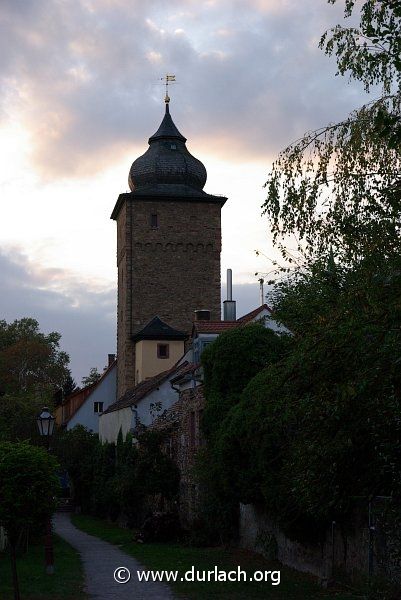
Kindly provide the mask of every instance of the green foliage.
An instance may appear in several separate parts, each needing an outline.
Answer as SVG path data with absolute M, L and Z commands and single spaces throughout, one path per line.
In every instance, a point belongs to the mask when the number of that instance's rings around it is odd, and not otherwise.
M 279 335 L 259 324 L 251 324 L 222 333 L 202 354 L 202 363 L 204 367 L 206 404 L 202 422 L 207 441 L 207 448 L 199 455 L 197 472 L 201 487 L 202 502 L 199 515 L 203 529 L 210 540 L 225 540 L 231 538 L 235 533 L 238 516 L 238 502 L 242 491 L 247 490 L 247 496 L 252 497 L 255 490 L 251 472 L 241 451 L 237 436 L 232 434 L 232 429 L 238 427 L 232 420 L 232 415 L 237 414 L 242 392 L 252 378 L 263 369 L 279 360 L 289 351 L 291 340 L 289 336 Z
M 55 443 L 55 450 L 63 468 L 68 471 L 73 487 L 73 493 L 76 503 L 80 505 L 83 511 L 115 520 L 119 515 L 123 515 L 131 522 L 136 524 L 143 516 L 144 507 L 148 498 L 158 494 L 169 501 L 177 494 L 179 478 L 177 469 L 170 459 L 161 452 L 161 435 L 147 431 L 141 435 L 139 446 L 132 444 L 132 439 L 129 435 L 124 442 L 120 435 L 117 444 L 101 444 L 98 437 L 81 426 L 76 426 L 72 430 L 61 433 Z
M 401 84 L 401 0 L 365 0 L 361 5 L 354 0 L 345 0 L 345 17 L 351 17 L 356 7 L 360 10 L 360 22 L 359 27 L 343 27 L 339 25 L 322 36 L 320 47 L 325 49 L 328 55 L 335 54 L 338 66 L 338 73 L 342 75 L 349 71 L 351 77 L 363 82 L 367 92 L 373 85 L 382 84 L 385 93 L 389 93 L 394 83 Z M 338 0 L 329 0 L 329 3 L 333 4 Z
M 205 375 L 205 393 L 207 400 L 203 418 L 203 427 L 208 437 L 220 427 L 221 421 L 227 413 L 230 407 L 238 402 L 242 391 L 251 378 L 268 364 L 275 361 L 284 354 L 290 342 L 289 336 L 278 335 L 257 322 L 249 325 L 230 330 L 221 334 L 202 354 L 202 363 Z
M 400 159 L 401 137 L 392 132 L 391 145 L 386 132 L 391 122 L 401 118 L 401 94 L 396 94 L 367 105 L 355 111 L 344 121 L 309 133 L 281 152 L 275 162 L 266 184 L 268 195 L 263 208 L 270 221 L 274 240 L 279 243 L 281 238 L 294 234 L 299 241 L 297 250 L 314 260 L 330 246 L 344 264 L 356 264 L 363 256 L 379 251 L 391 257 L 398 252 L 401 216 Z M 289 263 L 293 262 L 290 254 L 281 243 L 282 253 Z
M 218 474 L 223 498 L 231 489 L 237 501 L 262 503 L 290 535 L 302 540 L 324 532 L 331 521 L 346 522 L 352 513 L 354 497 L 381 495 L 401 497 L 401 411 L 400 376 L 401 334 L 399 326 L 401 318 L 401 261 L 396 268 L 384 261 L 374 272 L 368 260 L 357 269 L 337 269 L 334 273 L 316 264 L 312 273 L 304 273 L 281 283 L 275 298 L 277 315 L 284 319 L 288 314 L 288 321 L 297 333 L 288 354 L 256 375 L 244 389 L 238 404 L 230 409 L 220 428 L 214 444 L 214 475 Z
M 0 447 L 0 524 L 6 529 L 9 539 L 14 545 L 20 531 L 25 528 L 37 526 L 44 523 L 45 519 L 50 516 L 54 508 L 54 498 L 57 492 L 59 485 L 58 479 L 55 473 L 57 466 L 56 459 L 43 449 L 30 445 L 26 442 L 18 443 L 1 442 Z
M 159 543 L 138 543 L 132 540 L 132 532 L 104 521 L 83 515 L 73 515 L 72 520 L 75 526 L 91 535 L 98 537 L 113 544 L 117 544 L 123 552 L 132 556 L 148 569 L 169 571 L 178 569 L 182 573 L 191 569 L 195 565 L 196 570 L 205 571 L 213 570 L 217 566 L 226 572 L 237 569 L 238 565 L 248 573 L 247 580 L 219 582 L 208 581 L 202 582 L 180 582 L 180 577 L 172 586 L 174 592 L 179 598 L 196 599 L 242 600 L 321 600 L 325 598 L 333 600 L 356 600 L 362 596 L 330 590 L 325 590 L 308 575 L 280 565 L 281 573 L 281 584 L 273 587 L 265 582 L 255 582 L 253 575 L 255 571 L 265 572 L 279 568 L 277 562 L 267 561 L 258 554 L 241 551 L 234 547 L 194 547 L 190 545 Z
M 401 263 L 399 257 L 401 225 L 401 61 L 401 2 L 397 0 L 366 0 L 359 4 L 360 22 L 358 28 L 337 27 L 323 35 L 320 46 L 337 57 L 339 71 L 363 82 L 367 91 L 377 83 L 383 86 L 383 97 L 355 111 L 344 121 L 307 134 L 279 154 L 267 181 L 268 197 L 263 208 L 271 220 L 274 239 L 291 263 L 291 255 L 280 240 L 293 233 L 298 240 L 298 251 L 306 258 L 302 268 L 298 265 L 292 276 L 277 283 L 273 294 L 276 316 L 296 333 L 291 354 L 280 364 L 281 376 L 276 367 L 268 368 L 261 392 L 266 412 L 264 420 L 256 405 L 245 418 L 246 402 L 256 397 L 254 387 L 257 377 L 243 393 L 243 414 L 232 415 L 230 444 L 243 440 L 245 451 L 257 453 L 253 440 L 260 444 L 275 437 L 269 430 L 278 423 L 280 435 L 276 442 L 264 448 L 259 469 L 256 463 L 253 479 L 265 502 L 287 528 L 300 538 L 306 533 L 308 520 L 323 531 L 329 520 L 343 522 L 352 514 L 352 497 L 386 495 L 399 498 L 401 494 L 400 396 L 401 306 Z M 345 14 L 348 18 L 357 8 L 355 0 L 345 0 Z M 272 403 L 280 406 L 279 414 L 272 415 Z M 282 506 L 274 506 L 278 495 Z
M 62 468 L 68 471 L 73 487 L 74 496 L 77 503 L 87 510 L 90 508 L 93 483 L 97 465 L 95 461 L 99 444 L 98 437 L 90 432 L 83 426 L 78 425 L 69 431 L 58 431 L 53 442 L 53 451 L 57 456 Z
M 401 218 L 400 154 L 401 148 L 401 33 L 401 0 L 366 0 L 361 7 L 359 28 L 344 28 L 339 26 L 324 34 L 320 45 L 329 54 L 336 54 L 340 74 L 349 72 L 353 78 L 363 81 L 367 90 L 374 84 L 381 83 L 384 88 L 384 96 L 352 112 L 350 116 L 338 124 L 330 124 L 315 131 L 309 132 L 282 151 L 274 163 L 266 184 L 268 195 L 263 207 L 271 223 L 274 240 L 279 243 L 284 256 L 290 264 L 294 259 L 280 240 L 294 234 L 298 242 L 297 251 L 313 262 L 330 247 L 343 264 L 357 264 L 361 258 L 379 252 L 390 257 L 398 254 Z M 355 0 L 346 0 L 346 16 L 350 16 L 355 8 Z
M 92 367 L 88 376 L 82 378 L 82 387 L 86 387 L 95 383 L 100 379 L 101 375 L 96 367 Z
M 0 393 L 18 394 L 25 393 L 52 393 L 57 388 L 61 386 L 67 374 L 67 367 L 69 360 L 68 355 L 59 349 L 60 334 L 53 332 L 46 335 L 40 332 L 38 323 L 35 319 L 25 318 L 9 324 L 4 321 L 0 321 L 0 378 L 1 386 Z
M 19 441 L 26 440 L 35 443 L 39 443 L 39 435 L 36 420 L 44 405 L 51 406 L 51 401 L 49 397 L 32 393 L 24 393 L 20 394 L 6 394 L 0 398 L 0 441 Z
M 88 596 L 84 591 L 84 575 L 82 563 L 78 552 L 66 542 L 57 536 L 53 535 L 53 545 L 56 570 L 56 576 L 49 576 L 43 567 L 44 560 L 43 553 L 43 542 L 42 538 L 37 544 L 30 543 L 28 551 L 18 556 L 17 563 L 21 596 L 22 600 L 88 600 Z M 12 588 L 12 579 L 8 562 L 0 551 L 0 600 L 14 600 L 15 598 Z

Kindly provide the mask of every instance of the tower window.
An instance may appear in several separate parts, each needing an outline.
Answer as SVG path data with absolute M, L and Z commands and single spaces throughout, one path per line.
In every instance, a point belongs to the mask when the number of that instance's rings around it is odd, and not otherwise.
M 177 146 L 176 148 L 176 144 L 171 144 L 170 148 L 173 150 L 176 150 Z
M 158 344 L 157 347 L 157 357 L 163 359 L 165 359 L 169 358 L 169 345 L 167 344 Z
M 103 411 L 103 402 L 94 402 L 94 413 L 102 413 Z
M 150 219 L 150 224 L 152 228 L 158 228 L 158 215 L 156 214 L 151 214 Z

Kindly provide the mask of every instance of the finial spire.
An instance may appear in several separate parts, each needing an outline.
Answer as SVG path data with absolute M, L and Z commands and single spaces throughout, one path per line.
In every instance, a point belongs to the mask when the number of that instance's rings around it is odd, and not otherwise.
M 170 101 L 170 98 L 168 94 L 168 87 L 169 83 L 174 82 L 176 82 L 175 75 L 167 74 L 166 75 L 166 76 L 162 78 L 165 81 L 166 91 L 165 97 L 166 109 L 168 108 L 168 105 Z

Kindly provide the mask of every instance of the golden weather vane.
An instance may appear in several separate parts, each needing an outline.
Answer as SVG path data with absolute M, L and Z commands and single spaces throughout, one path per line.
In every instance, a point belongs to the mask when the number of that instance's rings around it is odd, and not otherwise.
M 169 83 L 176 83 L 176 80 L 175 75 L 170 74 L 166 74 L 165 77 L 162 77 L 161 80 L 165 81 L 166 90 L 165 99 L 165 103 L 167 104 L 170 102 L 170 98 L 168 94 L 168 87 Z

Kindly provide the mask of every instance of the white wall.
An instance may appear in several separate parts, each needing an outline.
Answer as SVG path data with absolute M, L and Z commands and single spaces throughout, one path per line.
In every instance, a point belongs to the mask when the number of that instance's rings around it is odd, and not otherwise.
M 117 369 L 115 364 L 109 371 L 86 399 L 82 406 L 77 411 L 69 421 L 66 428 L 69 430 L 79 424 L 84 426 L 96 433 L 99 433 L 99 414 L 94 412 L 94 402 L 103 402 L 103 410 L 106 410 L 110 405 L 116 401 L 116 379 Z
M 147 395 L 131 407 L 135 409 L 136 414 L 128 407 L 117 410 L 101 415 L 99 419 L 99 438 L 104 442 L 116 443 L 120 428 L 124 438 L 131 428 L 135 427 L 135 417 L 137 415 L 138 422 L 146 426 L 151 425 L 155 419 L 174 404 L 178 399 L 178 394 L 171 386 L 169 379 L 161 383 L 158 388 L 152 391 Z M 171 377 L 173 379 L 174 373 Z
M 290 333 L 290 331 L 283 325 L 275 320 L 270 311 L 269 312 L 266 308 L 253 319 L 253 322 L 259 322 L 261 321 L 264 326 L 278 333 Z

